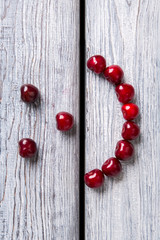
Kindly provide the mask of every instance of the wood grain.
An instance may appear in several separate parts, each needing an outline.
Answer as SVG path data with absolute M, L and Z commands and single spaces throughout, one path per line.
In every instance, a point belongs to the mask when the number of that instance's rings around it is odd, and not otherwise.
M 76 124 L 78 126 L 79 105 L 79 27 L 79 1 L 29 0 L 0 0 L 0 7 L 0 115 L 0 148 L 1 152 L 0 167 L 1 171 L 0 178 L 0 239 L 7 240 L 13 239 L 17 240 L 28 239 L 40 240 L 45 239 L 78 239 L 79 231 L 79 138 L 78 127 L 75 128 L 69 133 L 64 134 L 56 130 L 55 117 L 56 113 L 60 111 L 68 111 L 74 115 Z M 34 161 L 25 160 L 20 158 L 18 154 L 18 141 L 23 137 L 28 137 L 32 138 L 36 141 L 39 148 L 38 155 Z M 20 101 L 20 86 L 24 83 L 31 83 L 35 85 L 40 89 L 41 95 L 41 100 L 39 106 L 30 106 Z
M 139 105 L 141 114 L 137 121 L 141 129 L 141 137 L 135 141 L 135 158 L 126 164 L 123 164 L 123 174 L 117 179 L 108 179 L 107 177 L 103 188 L 98 190 L 93 190 L 86 187 L 85 206 L 85 220 L 86 240 L 94 239 L 95 240 L 132 240 L 150 239 L 155 240 L 160 239 L 160 205 L 159 201 L 160 191 L 159 177 L 160 161 L 160 150 L 159 146 L 160 130 L 160 83 L 159 79 L 160 69 L 160 52 L 159 48 L 160 40 L 160 3 L 158 0 L 152 1 L 145 0 L 141 1 L 111 0 L 91 0 L 86 2 L 86 61 L 91 55 L 100 54 L 106 57 L 107 65 L 118 64 L 123 68 L 125 73 L 125 82 L 131 83 L 135 87 L 136 95 L 135 102 Z M 121 111 L 121 106 L 118 102 L 113 87 L 101 77 L 97 76 L 88 70 L 86 70 L 86 172 L 96 168 L 101 168 L 102 163 L 108 158 L 114 156 L 114 151 L 116 143 L 121 137 L 121 130 L 123 121 Z
M 78 239 L 79 233 L 79 110 L 79 1 L 27 0 L 1 0 L 0 5 L 0 153 L 0 239 L 6 240 L 15 239 Z M 158 0 L 153 1 L 141 0 L 137 1 L 119 0 L 91 0 L 86 2 L 86 59 L 94 54 L 101 54 L 106 57 L 108 65 L 118 64 L 124 69 L 126 82 L 132 83 L 136 91 L 135 102 L 139 105 L 141 114 L 137 121 L 141 129 L 141 137 L 134 142 L 136 154 L 133 160 L 123 165 L 123 174 L 117 179 L 106 179 L 104 187 L 98 190 L 85 189 L 85 228 L 87 240 L 123 240 L 160 239 L 160 206 L 159 202 L 160 190 L 159 182 L 160 156 L 159 140 L 160 134 L 160 83 L 159 79 L 160 69 L 159 32 L 160 22 L 160 4 Z M 118 102 L 112 86 L 102 78 L 86 70 L 86 171 L 100 167 L 107 158 L 114 155 L 114 150 L 117 140 L 121 138 L 121 128 L 124 121 L 121 112 L 121 106 Z M 41 90 L 41 100 L 39 106 L 28 106 L 20 101 L 19 88 L 24 83 L 33 83 Z M 18 141 L 23 137 L 31 137 L 36 141 L 39 147 L 38 156 L 32 161 L 21 159 L 18 154 Z M 75 116 L 76 126 L 70 133 L 63 134 L 57 131 L 55 125 L 55 114 L 62 110 L 69 111 Z

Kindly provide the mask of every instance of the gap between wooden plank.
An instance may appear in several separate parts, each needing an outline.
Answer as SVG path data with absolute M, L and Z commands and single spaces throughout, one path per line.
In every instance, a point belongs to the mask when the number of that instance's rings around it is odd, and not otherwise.
M 80 70 L 80 110 L 79 114 L 80 132 L 80 163 L 79 172 L 80 170 L 79 177 L 80 177 L 79 184 L 79 197 L 80 195 L 79 202 L 79 229 L 79 239 L 85 239 L 85 194 L 84 181 L 85 161 L 85 0 L 81 0 L 80 3 L 80 49 L 79 47 L 80 53 L 80 66 L 79 64 Z

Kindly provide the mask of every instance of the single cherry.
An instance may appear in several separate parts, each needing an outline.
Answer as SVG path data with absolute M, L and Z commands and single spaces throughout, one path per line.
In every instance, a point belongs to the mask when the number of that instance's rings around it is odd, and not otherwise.
M 115 88 L 115 89 L 118 99 L 121 103 L 127 103 L 133 99 L 134 95 L 134 89 L 132 85 L 124 83 L 123 83 L 119 85 Z
M 107 176 L 112 176 L 110 177 L 118 175 L 121 171 L 122 167 L 120 161 L 116 158 L 112 157 L 110 158 L 104 162 L 103 166 L 102 164 L 102 169 L 103 173 Z
M 104 176 L 102 171 L 98 169 L 95 169 L 89 172 L 84 175 L 84 180 L 86 185 L 91 188 L 97 188 L 101 186 L 103 184 L 104 180 Z
M 126 103 L 128 104 L 124 104 L 122 107 L 122 111 L 124 119 L 128 120 L 132 120 L 136 118 L 137 117 L 139 113 L 139 109 L 137 105 L 132 103 Z
M 21 89 L 21 98 L 24 102 L 28 103 L 32 103 L 36 101 L 37 100 L 39 96 L 39 92 L 37 88 L 33 85 L 31 84 L 24 84 L 23 86 L 22 84 L 20 91 Z
M 35 156 L 37 151 L 37 147 L 35 142 L 31 139 L 27 138 L 24 138 L 20 140 L 19 143 L 19 153 L 21 157 L 26 158 L 30 158 Z
M 117 142 L 115 153 L 116 158 L 118 158 L 120 160 L 125 160 L 123 161 L 127 160 L 132 157 L 134 153 L 134 149 L 133 145 L 129 142 L 125 140 L 121 140 Z
M 104 70 L 104 75 L 107 80 L 112 83 L 116 85 L 120 84 L 123 78 L 124 74 L 123 70 L 117 65 L 112 65 L 108 67 Z
M 97 55 L 90 57 L 88 61 L 87 62 L 87 67 L 91 70 L 95 72 L 97 74 L 99 74 L 103 72 L 106 67 L 106 61 L 104 57 L 100 55 Z
M 74 122 L 74 118 L 73 117 L 70 113 L 66 112 L 59 112 L 56 116 L 57 125 L 57 129 L 61 131 L 66 131 L 70 130 L 73 126 Z
M 122 137 L 126 140 L 132 140 L 136 139 L 139 135 L 140 134 L 140 130 L 139 126 L 135 123 L 131 121 L 128 121 L 123 124 L 122 133 Z

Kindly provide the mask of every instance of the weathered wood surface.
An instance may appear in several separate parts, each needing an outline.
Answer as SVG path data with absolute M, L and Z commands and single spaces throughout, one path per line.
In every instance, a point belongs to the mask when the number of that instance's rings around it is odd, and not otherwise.
M 78 239 L 79 233 L 79 120 L 79 2 L 71 0 L 62 1 L 44 0 L 35 1 L 29 0 L 16 0 L 12 1 L 0 0 L 0 7 L 0 147 L 0 170 L 0 240 L 36 239 Z M 160 206 L 159 202 L 160 190 L 159 180 L 160 158 L 159 138 L 160 134 L 160 83 L 159 78 L 160 68 L 159 33 L 160 21 L 160 2 L 156 0 L 152 1 L 102 0 L 91 0 L 86 2 L 86 61 L 92 54 L 101 54 L 106 57 L 108 65 L 119 64 L 124 69 L 126 82 L 132 83 L 136 91 L 136 97 L 135 101 L 140 107 L 141 115 L 137 121 L 141 128 L 141 137 L 134 142 L 136 153 L 134 159 L 127 164 L 123 164 L 123 174 L 117 179 L 106 179 L 104 187 L 98 190 L 85 189 L 85 228 L 86 240 L 142 240 L 155 240 L 160 239 Z M 114 87 L 101 77 L 95 75 L 87 70 L 86 75 L 86 171 L 100 167 L 107 158 L 113 156 L 116 143 L 121 137 L 121 129 L 124 121 L 120 110 L 121 106 L 118 102 L 114 91 Z M 21 159 L 18 155 L 17 142 L 23 137 L 30 137 L 36 140 L 39 147 L 38 155 L 34 162 Z M 41 91 L 41 100 L 39 106 L 28 106 L 20 101 L 19 88 L 24 83 L 34 83 Z M 57 131 L 55 125 L 55 114 L 62 110 L 70 111 L 76 118 L 76 128 L 69 133 L 63 134 Z
M 1 138 L 0 179 L 0 240 L 45 239 L 78 239 L 79 231 L 79 138 L 78 127 L 73 129 L 70 133 L 63 134 L 56 130 L 55 117 L 56 113 L 62 110 L 71 112 L 75 117 L 76 125 L 78 126 L 79 111 L 79 26 L 79 2 L 72 0 L 67 1 L 41 0 L 34 1 L 30 0 L 0 0 L 0 95 L 1 99 L 0 104 L 0 134 Z M 39 148 L 38 155 L 34 162 L 22 159 L 18 156 L 18 141 L 23 137 L 31 137 L 36 141 Z M 41 92 L 41 100 L 39 106 L 29 106 L 20 101 L 20 86 L 24 83 L 31 83 L 37 86 Z
M 138 120 L 141 130 L 141 138 L 134 143 L 136 153 L 133 161 L 123 166 L 123 176 L 116 180 L 106 179 L 104 187 L 98 190 L 92 190 L 86 187 L 85 213 L 86 223 L 85 227 L 86 233 L 86 240 L 92 239 L 97 240 L 155 240 L 160 239 L 160 205 L 159 201 L 160 193 L 159 175 L 160 163 L 160 149 L 159 145 L 160 131 L 160 83 L 159 79 L 160 73 L 160 4 L 159 0 L 150 1 L 146 0 L 142 1 L 112 0 L 91 0 L 86 2 L 86 60 L 91 56 L 95 54 L 101 54 L 106 57 L 108 65 L 114 64 L 118 64 L 124 69 L 125 75 L 125 82 L 131 83 L 135 87 L 136 95 L 135 102 L 139 105 L 141 114 Z M 87 70 L 86 73 L 86 171 L 96 168 L 100 168 L 103 162 L 108 158 L 114 155 L 114 151 L 117 140 L 121 139 L 121 131 L 123 120 L 120 108 L 122 107 L 118 102 L 114 91 L 114 87 L 102 78 Z

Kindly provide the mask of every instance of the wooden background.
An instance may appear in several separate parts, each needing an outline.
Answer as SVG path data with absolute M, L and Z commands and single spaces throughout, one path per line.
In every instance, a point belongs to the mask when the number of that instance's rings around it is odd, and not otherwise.
M 0 154 L 0 240 L 44 239 L 61 240 L 79 240 L 79 206 L 80 202 L 79 193 L 80 154 L 79 143 L 79 46 L 80 34 L 79 30 L 80 18 L 80 2 L 76 0 L 0 0 L 0 7 Z M 160 240 L 160 186 L 159 182 L 160 156 L 159 140 L 160 136 L 160 39 L 160 0 L 113 0 L 86 0 L 85 12 L 86 36 L 86 61 L 91 55 L 100 54 L 106 58 L 108 65 L 117 64 L 121 66 L 125 73 L 125 81 L 132 84 L 135 88 L 136 94 L 135 102 L 139 105 L 141 114 L 137 121 L 141 129 L 141 137 L 134 143 L 136 152 L 134 159 L 127 164 L 123 164 L 123 174 L 117 179 L 106 179 L 104 186 L 100 189 L 95 190 L 85 187 L 85 240 Z M 106 159 L 113 156 L 116 143 L 121 137 L 121 129 L 124 121 L 120 110 L 121 106 L 118 102 L 113 87 L 101 77 L 95 75 L 86 69 L 85 101 L 86 105 L 85 160 L 85 171 L 89 171 L 95 168 L 99 168 Z M 33 83 L 41 90 L 41 100 L 39 106 L 29 106 L 20 101 L 20 86 L 24 83 Z M 18 141 L 23 137 L 31 137 L 36 141 L 39 147 L 38 155 L 33 163 L 18 156 Z M 68 111 L 75 116 L 76 125 L 71 132 L 64 134 L 56 130 L 55 121 L 55 114 L 62 110 Z

